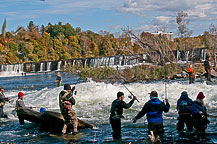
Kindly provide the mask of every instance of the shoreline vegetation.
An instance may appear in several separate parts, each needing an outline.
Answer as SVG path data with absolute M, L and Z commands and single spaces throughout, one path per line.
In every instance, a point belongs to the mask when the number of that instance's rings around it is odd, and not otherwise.
M 63 71 L 77 75 L 82 79 L 86 80 L 86 79 L 90 78 L 94 81 L 98 82 L 113 83 L 128 83 L 146 81 L 159 80 L 163 80 L 167 79 L 169 80 L 188 77 L 188 74 L 184 71 L 186 71 L 188 67 L 185 63 L 185 65 L 179 65 L 175 63 L 171 63 L 173 64 L 168 64 L 164 66 L 154 65 L 143 65 L 145 64 L 135 66 L 123 69 L 124 70 L 118 70 L 117 68 L 107 67 L 82 67 L 76 66 L 74 67 L 70 66 L 66 66 Z M 199 63 L 193 65 L 197 77 L 201 77 L 203 76 L 205 71 L 203 65 L 203 63 Z

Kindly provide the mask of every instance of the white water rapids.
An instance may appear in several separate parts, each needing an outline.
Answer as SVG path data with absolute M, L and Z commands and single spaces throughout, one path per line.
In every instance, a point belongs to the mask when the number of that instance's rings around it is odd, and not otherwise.
M 127 91 L 122 84 L 113 84 L 97 83 L 93 81 L 83 83 L 76 84 L 76 89 L 77 93 L 74 97 L 76 101 L 76 105 L 73 107 L 77 113 L 78 117 L 101 123 L 108 123 L 108 119 L 110 111 L 110 107 L 113 100 L 116 99 L 116 95 L 119 90 L 125 93 L 125 101 L 128 102 L 130 101 L 128 97 L 131 94 Z M 191 100 L 195 100 L 198 93 L 202 91 L 206 97 L 205 102 L 209 110 L 214 110 L 217 106 L 217 85 L 207 85 L 204 83 L 198 83 L 189 85 L 187 81 L 181 82 L 171 82 L 166 84 L 166 89 L 168 98 L 171 105 L 170 112 L 176 112 L 176 103 L 182 91 L 187 91 Z M 48 107 L 46 110 L 59 109 L 58 96 L 61 90 L 63 90 L 63 86 L 59 87 L 51 88 L 46 87 L 40 90 L 30 91 L 22 91 L 24 94 L 24 101 L 27 106 Z M 136 100 L 131 108 L 134 111 L 139 111 L 143 106 L 145 102 L 149 100 L 149 93 L 153 90 L 157 91 L 160 99 L 162 100 L 165 96 L 165 83 L 161 81 L 157 82 L 151 83 L 137 83 L 125 84 L 132 93 L 137 96 L 137 97 L 140 102 L 139 104 Z M 10 114 L 12 108 L 15 104 L 16 97 L 13 103 L 5 104 L 5 112 Z M 18 91 L 14 90 L 12 91 L 5 91 L 6 98 L 8 96 L 17 95 Z M 137 114 L 135 112 L 134 115 L 127 117 L 130 119 Z

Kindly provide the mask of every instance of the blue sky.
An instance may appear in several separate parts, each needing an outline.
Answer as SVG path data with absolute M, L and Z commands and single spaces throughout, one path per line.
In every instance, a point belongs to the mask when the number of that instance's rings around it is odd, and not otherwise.
M 60 21 L 64 24 L 68 22 L 75 28 L 80 27 L 83 31 L 90 30 L 96 32 L 103 30 L 108 31 L 112 33 L 121 32 L 121 28 L 129 27 L 137 33 L 142 31 L 155 32 L 162 28 L 169 32 L 174 32 L 176 35 L 177 30 L 176 18 L 178 11 L 183 11 L 188 13 L 188 17 L 190 21 L 188 28 L 193 31 L 193 35 L 198 35 L 203 34 L 204 31 L 208 31 L 211 23 L 217 26 L 217 0 L 43 0 L 1 0 L 0 5 L 0 29 L 2 25 L 5 18 L 6 18 L 7 24 L 6 31 L 16 31 L 18 26 L 22 26 L 26 27 L 30 21 L 33 21 L 35 25 L 41 26 L 42 24 L 46 26 L 49 22 L 56 25 Z

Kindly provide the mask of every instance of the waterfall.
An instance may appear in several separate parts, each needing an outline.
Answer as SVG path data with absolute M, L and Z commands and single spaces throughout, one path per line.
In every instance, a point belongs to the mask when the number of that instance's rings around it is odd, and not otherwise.
M 87 65 L 87 59 L 85 59 L 84 63 L 84 67 L 88 66 Z
M 40 71 L 38 72 L 43 72 L 43 69 L 44 63 L 40 63 Z
M 177 58 L 176 58 L 178 62 L 180 59 L 180 53 L 177 49 Z
M 189 59 L 189 55 L 190 51 L 187 51 L 186 58 L 187 63 Z
M 62 61 L 59 61 L 57 66 L 57 70 L 55 71 L 60 71 Z
M 32 67 L 32 72 L 35 72 L 35 64 L 33 62 Z
M 23 71 L 23 64 L 12 64 L 8 65 L 1 65 L 1 71 L 4 72 L 9 72 L 22 73 Z
M 201 60 L 205 61 L 206 57 L 206 52 L 203 48 L 201 51 Z
M 47 62 L 47 71 L 51 71 L 51 62 Z

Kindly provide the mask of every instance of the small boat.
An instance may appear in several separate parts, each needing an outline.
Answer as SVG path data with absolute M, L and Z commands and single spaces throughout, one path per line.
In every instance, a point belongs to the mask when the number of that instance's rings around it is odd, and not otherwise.
M 64 119 L 61 113 L 57 112 L 49 111 L 45 111 L 43 115 L 42 116 L 45 121 L 45 122 L 41 124 L 40 129 L 44 131 L 50 131 L 54 133 L 56 133 L 61 132 L 64 124 Z M 93 128 L 93 125 L 90 124 L 82 120 L 81 121 L 78 117 L 78 130 L 81 129 L 89 128 Z
M 16 110 L 17 114 L 18 116 L 19 114 L 19 117 L 23 118 L 23 119 L 28 121 L 37 123 L 41 123 L 45 122 L 43 118 L 42 117 L 43 114 L 39 112 L 26 108 L 24 108 L 22 109 Z
M 33 122 L 40 124 L 40 130 L 43 131 L 48 131 L 54 133 L 60 133 L 62 130 L 64 123 L 64 119 L 61 113 L 57 112 L 49 111 L 45 111 L 43 114 L 39 112 L 29 109 L 19 109 L 21 110 L 17 110 L 17 115 L 18 113 L 19 117 L 23 118 L 23 119 L 28 121 Z M 81 129 L 89 128 L 93 128 L 93 125 L 90 124 L 78 118 L 78 130 Z M 70 127 L 69 128 L 70 130 Z

